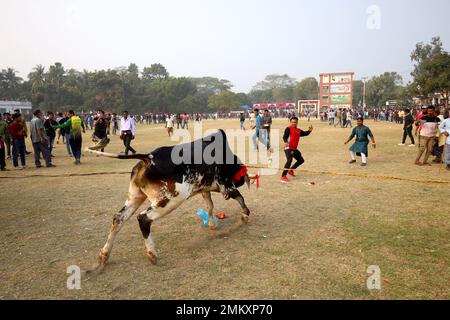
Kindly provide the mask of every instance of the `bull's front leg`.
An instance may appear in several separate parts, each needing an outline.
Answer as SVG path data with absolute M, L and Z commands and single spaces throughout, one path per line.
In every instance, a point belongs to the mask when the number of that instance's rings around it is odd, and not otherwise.
M 247 206 L 246 207 L 245 201 L 242 195 L 237 188 L 232 190 L 230 190 L 229 194 L 231 198 L 235 200 L 240 204 L 241 208 L 241 219 L 244 223 L 248 223 L 249 219 L 250 211 Z
M 211 195 L 211 192 L 202 192 L 202 195 L 205 201 L 209 218 L 208 222 L 208 226 L 210 230 L 215 230 L 216 228 L 215 222 L 214 221 L 213 212 L 214 206 Z
M 230 191 L 234 189 L 227 188 L 225 185 L 220 184 L 219 186 L 220 192 L 223 196 L 225 200 L 229 200 L 231 196 L 230 195 Z

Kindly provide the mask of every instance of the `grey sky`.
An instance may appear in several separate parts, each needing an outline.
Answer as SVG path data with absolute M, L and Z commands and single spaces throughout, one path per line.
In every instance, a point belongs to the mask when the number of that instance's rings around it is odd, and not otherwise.
M 432 36 L 440 35 L 447 50 L 450 44 L 449 0 L 326 0 L 317 1 L 285 0 L 155 0 L 144 1 L 68 0 L 0 0 L 0 68 L 15 67 L 24 79 L 36 64 L 49 65 L 59 60 L 66 68 L 86 69 L 90 70 L 126 66 L 132 61 L 142 68 L 156 62 L 162 63 L 174 76 L 213 76 L 230 80 L 235 86 L 234 91 L 247 91 L 267 74 L 286 73 L 298 79 L 310 76 L 317 77 L 322 72 L 355 71 L 356 78 L 377 75 L 385 71 L 398 71 L 407 81 L 412 67 L 409 56 L 417 42 L 431 40 Z M 374 11 L 366 12 L 371 5 L 377 6 Z M 380 20 L 377 19 L 376 8 L 380 9 Z

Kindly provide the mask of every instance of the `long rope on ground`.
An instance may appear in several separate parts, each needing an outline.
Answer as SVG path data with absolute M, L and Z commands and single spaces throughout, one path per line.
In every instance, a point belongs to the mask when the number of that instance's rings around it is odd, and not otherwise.
M 450 180 L 424 179 L 409 178 L 392 176 L 377 175 L 373 175 L 362 173 L 349 173 L 330 171 L 321 170 L 301 169 L 292 169 L 276 168 L 253 165 L 244 165 L 247 167 L 253 169 L 265 169 L 281 171 L 288 170 L 292 170 L 298 172 L 317 174 L 364 178 L 380 180 L 391 180 L 404 181 L 427 184 L 450 184 Z M 49 175 L 39 174 L 23 176 L 0 176 L 0 179 L 17 179 L 40 178 L 49 178 L 72 177 L 94 176 L 103 175 L 130 175 L 132 171 L 117 171 L 113 172 L 99 172 L 77 173 L 73 173 L 54 175 Z

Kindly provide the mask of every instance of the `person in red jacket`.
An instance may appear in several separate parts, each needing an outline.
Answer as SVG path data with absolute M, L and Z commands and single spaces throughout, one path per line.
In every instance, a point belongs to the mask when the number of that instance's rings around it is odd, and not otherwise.
M 21 170 L 25 168 L 26 162 L 25 158 L 26 152 L 25 145 L 26 129 L 23 124 L 23 119 L 20 113 L 16 113 L 12 116 L 13 122 L 9 124 L 8 129 L 12 137 L 13 143 L 13 165 L 16 170 Z M 21 162 L 22 166 L 19 166 L 19 161 L 18 163 L 19 155 Z
M 295 177 L 295 172 L 293 171 L 305 162 L 298 148 L 300 137 L 308 136 L 313 130 L 312 126 L 309 127 L 309 131 L 304 131 L 298 128 L 298 117 L 292 117 L 290 121 L 291 125 L 286 128 L 283 136 L 283 140 L 285 144 L 284 149 L 287 161 L 284 167 L 286 169 L 291 169 L 289 170 L 284 170 L 281 177 L 280 181 L 283 183 L 288 183 L 289 181 L 287 177 L 288 174 Z M 297 162 L 291 167 L 293 159 Z

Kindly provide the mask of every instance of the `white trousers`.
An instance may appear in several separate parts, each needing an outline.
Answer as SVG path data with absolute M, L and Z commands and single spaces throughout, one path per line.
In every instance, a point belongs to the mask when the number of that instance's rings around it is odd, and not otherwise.
M 362 163 L 367 163 L 367 156 L 363 153 L 361 153 Z M 356 153 L 352 151 L 350 151 L 351 158 L 352 160 L 356 160 Z

